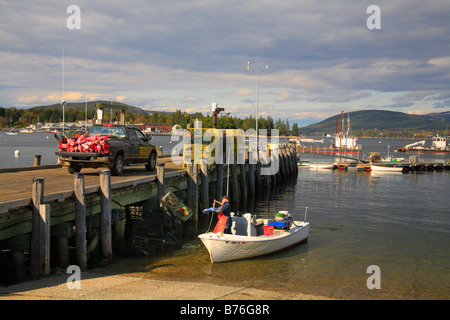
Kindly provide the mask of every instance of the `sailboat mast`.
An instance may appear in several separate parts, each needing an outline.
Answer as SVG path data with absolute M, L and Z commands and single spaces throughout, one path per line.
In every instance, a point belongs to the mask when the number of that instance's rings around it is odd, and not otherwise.
M 62 102 L 61 100 L 63 115 L 63 135 L 65 135 L 65 98 L 64 100 L 65 92 L 65 85 L 64 81 L 65 77 L 64 70 L 65 72 L 64 67 L 65 63 L 64 62 L 64 49 L 62 49 L 62 75 L 63 91 Z
M 342 141 L 343 125 L 343 110 L 341 113 L 341 120 L 340 135 L 340 146 L 339 146 L 341 149 L 342 145 Z

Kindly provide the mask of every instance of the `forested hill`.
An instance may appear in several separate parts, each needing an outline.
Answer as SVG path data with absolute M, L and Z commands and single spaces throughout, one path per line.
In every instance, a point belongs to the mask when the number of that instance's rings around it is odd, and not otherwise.
M 400 131 L 409 130 L 413 131 L 420 130 L 446 130 L 450 125 L 448 117 L 448 112 L 441 113 L 440 121 L 437 121 L 433 118 L 426 115 L 413 115 L 400 112 L 376 110 L 364 110 L 347 113 L 344 113 L 344 124 L 346 129 L 348 116 L 350 117 L 350 126 L 351 130 L 379 130 Z M 304 127 L 299 128 L 299 133 L 305 135 L 317 133 L 322 134 L 328 133 L 333 134 L 336 129 L 336 116 L 338 116 L 338 132 L 340 129 L 340 114 L 328 118 L 318 123 Z
M 140 108 L 128 105 L 120 102 L 114 101 L 103 101 L 97 100 L 99 101 L 87 101 L 87 107 L 88 111 L 92 111 L 96 109 L 96 104 L 100 102 L 104 109 L 104 110 L 108 111 L 108 107 L 112 105 L 115 107 L 122 106 L 126 108 L 127 112 L 134 114 L 135 113 L 142 115 L 148 114 L 148 112 Z M 81 111 L 85 110 L 86 106 L 86 102 L 67 102 L 65 108 L 69 110 L 77 109 Z M 57 109 L 61 109 L 61 104 L 57 103 L 59 104 L 55 104 L 43 106 L 38 106 L 30 108 L 30 110 L 46 109 L 50 110 Z

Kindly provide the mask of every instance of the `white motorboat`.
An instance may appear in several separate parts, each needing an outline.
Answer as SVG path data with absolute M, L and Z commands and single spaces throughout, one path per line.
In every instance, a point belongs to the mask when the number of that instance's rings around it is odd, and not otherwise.
M 311 163 L 310 165 L 309 163 L 309 167 L 315 169 L 334 169 L 335 165 L 334 163 Z
M 253 215 L 245 213 L 244 217 L 232 217 L 233 225 L 232 230 L 233 234 L 213 233 L 205 233 L 198 236 L 204 244 L 210 255 L 211 262 L 220 262 L 250 258 L 258 256 L 265 255 L 279 251 L 301 242 L 307 239 L 309 231 L 309 223 L 304 221 L 294 221 L 290 220 L 283 222 L 266 219 L 255 219 Z M 283 225 L 284 222 L 285 228 L 280 228 L 276 226 Z M 270 225 L 275 223 L 275 227 Z
M 374 171 L 393 172 L 402 172 L 403 170 L 403 166 L 389 165 L 373 165 L 372 163 L 371 168 L 371 170 Z
M 298 166 L 301 167 L 305 167 L 310 165 L 311 164 L 309 160 L 299 160 L 298 162 Z

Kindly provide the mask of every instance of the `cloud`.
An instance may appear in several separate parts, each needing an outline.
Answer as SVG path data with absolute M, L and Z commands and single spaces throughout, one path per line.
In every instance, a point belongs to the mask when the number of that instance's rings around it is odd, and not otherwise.
M 256 93 L 252 90 L 247 89 L 243 89 L 238 91 L 233 94 L 233 97 L 244 97 L 252 95 L 253 95 Z
M 450 8 L 447 0 L 431 0 L 425 5 L 420 0 L 402 1 L 379 0 L 377 4 L 381 9 L 381 30 L 368 30 L 366 26 L 367 8 L 372 2 L 355 0 L 326 2 L 315 0 L 258 1 L 250 0 L 244 2 L 185 0 L 167 2 L 160 0 L 148 2 L 138 0 L 132 5 L 116 2 L 79 0 L 76 4 L 81 8 L 81 30 L 70 30 L 66 27 L 68 0 L 56 4 L 39 1 L 24 0 L 3 3 L 0 15 L 0 38 L 7 45 L 0 47 L 0 105 L 31 105 L 61 100 L 62 92 L 62 71 L 61 50 L 65 52 L 65 89 L 70 99 L 114 99 L 149 109 L 209 110 L 212 101 L 237 113 L 248 114 L 247 106 L 256 107 L 256 74 L 246 69 L 248 60 L 258 71 L 268 64 L 271 68 L 259 75 L 259 102 L 262 112 L 275 117 L 305 117 L 313 109 L 333 113 L 344 104 L 349 108 L 363 108 L 371 104 L 374 108 L 416 110 L 448 107 L 450 75 L 450 19 Z M 318 118 L 318 111 L 309 115 Z

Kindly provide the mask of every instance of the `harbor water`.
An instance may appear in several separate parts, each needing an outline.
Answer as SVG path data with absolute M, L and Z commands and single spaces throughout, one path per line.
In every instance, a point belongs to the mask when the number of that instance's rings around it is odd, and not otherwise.
M 11 168 L 15 168 L 33 166 L 35 155 L 41 155 L 41 165 L 52 165 L 57 164 L 57 157 L 55 153 L 58 149 L 59 144 L 53 133 L 19 133 L 16 135 L 8 135 L 4 132 L 0 132 L 0 169 Z M 158 147 L 163 146 L 163 154 L 170 154 L 171 146 L 177 142 L 172 143 L 169 136 L 153 136 L 151 142 Z M 15 154 L 17 150 L 19 154 Z
M 269 190 L 261 190 L 255 199 L 247 199 L 257 217 L 273 217 L 278 210 L 288 210 L 296 220 L 303 220 L 306 206 L 310 230 L 308 241 L 284 251 L 272 255 L 239 261 L 211 264 L 207 251 L 199 240 L 194 238 L 184 241 L 182 249 L 161 253 L 148 257 L 122 257 L 100 271 L 105 273 L 136 274 L 150 278 L 183 280 L 321 295 L 341 299 L 450 299 L 450 232 L 449 199 L 450 172 L 375 173 L 317 169 L 299 168 L 298 176 L 285 184 Z M 47 139 L 45 134 L 9 136 L 2 134 L 0 138 L 0 163 L 2 167 L 33 165 L 34 154 L 42 154 L 42 164 L 56 164 L 56 157 L 52 158 L 57 145 L 52 135 Z M 380 152 L 383 157 L 389 152 L 391 156 L 408 158 L 410 154 L 393 153 L 395 149 L 413 141 L 409 139 L 358 139 L 366 156 L 371 152 Z M 374 274 L 370 266 L 378 266 L 380 289 L 369 289 L 368 279 Z M 335 160 L 323 155 L 301 154 L 301 160 L 330 162 Z M 423 154 L 422 160 L 446 162 L 449 154 Z M 154 137 L 153 142 L 157 145 L 164 145 L 165 155 L 170 152 L 170 137 Z M 16 149 L 22 150 L 18 159 L 13 155 Z M 25 164 L 21 162 L 26 155 L 31 157 Z

